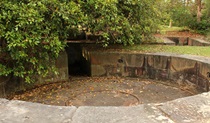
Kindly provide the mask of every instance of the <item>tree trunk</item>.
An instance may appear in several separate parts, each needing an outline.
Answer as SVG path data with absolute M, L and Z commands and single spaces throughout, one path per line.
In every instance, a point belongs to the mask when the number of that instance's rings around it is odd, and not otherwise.
M 170 29 L 172 26 L 172 20 L 170 18 L 169 27 Z
M 201 20 L 201 15 L 202 17 L 201 10 L 201 0 L 197 0 L 197 22 L 200 22 Z

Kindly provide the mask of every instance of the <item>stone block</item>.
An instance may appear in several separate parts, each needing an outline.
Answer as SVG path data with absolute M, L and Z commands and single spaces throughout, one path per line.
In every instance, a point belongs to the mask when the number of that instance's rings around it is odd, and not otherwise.
M 102 65 L 96 65 L 92 64 L 91 67 L 91 76 L 104 76 L 105 75 L 107 71 L 105 69 Z
M 37 80 L 38 79 L 36 83 L 37 84 L 41 84 L 47 82 L 65 81 L 67 81 L 69 79 L 68 64 L 68 57 L 66 52 L 64 51 L 60 53 L 59 56 L 56 61 L 55 66 L 57 69 L 58 73 L 57 75 L 51 72 L 50 74 L 49 72 L 49 75 L 45 77 L 41 77 L 37 76 Z
M 148 57 L 149 65 L 154 68 L 157 69 L 167 69 L 167 65 L 169 60 L 170 60 L 170 57 L 158 55 L 151 55 L 149 56 Z
M 6 105 L 7 103 L 8 101 L 9 103 L 9 100 L 2 98 L 0 98 L 0 107 Z
M 179 57 L 173 56 L 175 57 L 171 57 L 171 71 L 173 72 L 182 71 L 186 69 L 193 68 L 195 67 L 197 61 L 196 61 L 192 59 L 185 58 Z
M 170 117 L 172 121 L 179 123 L 206 123 L 210 122 L 210 93 L 205 93 L 203 94 L 179 99 L 168 102 L 165 103 L 157 107 L 160 109 L 168 116 Z
M 187 43 L 191 46 L 210 46 L 210 42 L 200 39 L 193 38 L 189 38 L 189 42 L 188 40 L 189 43 Z
M 0 99 L 2 97 L 6 97 L 7 93 L 6 91 L 6 87 L 8 83 L 8 82 L 10 79 L 9 75 L 8 77 L 2 76 L 0 76 Z
M 3 123 L 71 123 L 72 121 L 72 117 L 75 111 L 76 111 L 76 107 L 72 107 L 54 106 L 46 105 L 35 103 L 26 102 L 22 101 L 11 101 L 4 105 L 5 106 L 1 107 L 0 114 L 0 122 Z
M 166 122 L 170 122 L 171 120 L 163 115 L 160 111 L 153 106 L 147 105 L 138 105 L 140 106 L 124 107 L 79 107 L 74 116 L 73 117 L 73 122 L 71 123 L 151 123 Z
M 90 60 L 91 64 L 94 64 L 99 65 L 97 64 L 104 65 L 109 65 L 107 64 L 112 65 L 116 65 L 118 61 L 118 59 L 122 58 L 121 57 L 120 53 L 113 53 L 107 52 L 109 53 L 105 52 L 104 53 L 102 52 L 92 52 L 90 53 L 91 59 L 90 57 L 91 61 Z
M 209 85 L 210 87 L 210 64 L 204 63 L 200 63 L 199 71 L 199 75 L 198 75 L 200 80 L 198 80 L 201 84 L 202 82 L 202 86 L 201 86 L 205 91 L 209 91 L 210 89 Z
M 121 58 L 123 61 L 125 66 L 134 67 L 142 67 L 142 66 L 144 62 L 144 55 L 138 54 L 123 54 L 125 55 L 121 56 L 123 58 Z

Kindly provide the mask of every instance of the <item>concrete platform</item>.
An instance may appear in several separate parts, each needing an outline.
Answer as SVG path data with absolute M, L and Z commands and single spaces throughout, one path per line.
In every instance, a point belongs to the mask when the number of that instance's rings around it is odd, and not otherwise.
M 53 106 L 27 102 L 14 100 L 10 101 L 5 99 L 0 99 L 0 123 L 210 123 L 210 92 L 204 93 L 198 95 L 182 98 L 167 102 L 163 103 L 159 103 L 145 104 L 135 106 L 125 107 L 118 107 L 110 106 L 106 107 L 82 106 L 77 108 L 73 106 L 69 107 L 59 106 Z

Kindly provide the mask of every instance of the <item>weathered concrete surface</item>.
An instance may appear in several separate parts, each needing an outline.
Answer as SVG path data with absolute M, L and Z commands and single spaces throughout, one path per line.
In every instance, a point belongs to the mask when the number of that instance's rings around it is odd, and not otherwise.
M 152 44 L 165 45 L 176 45 L 176 43 L 168 38 L 166 37 L 155 37 L 156 42 L 143 42 L 143 44 L 147 44 L 152 45 Z
M 163 37 L 162 40 L 163 40 L 165 45 L 175 45 L 175 42 L 169 39 L 170 38 Z
M 104 52 L 90 51 L 87 54 L 90 59 L 89 60 L 91 64 L 91 76 L 113 76 L 136 77 L 140 77 L 145 78 L 156 79 L 164 81 L 165 80 L 169 80 L 177 83 L 181 85 L 185 85 L 194 86 L 201 89 L 205 91 L 209 91 L 210 78 L 208 77 L 207 73 L 210 72 L 210 58 L 198 56 L 188 55 L 182 55 L 167 53 L 147 53 L 143 54 L 139 53 L 131 53 L 133 52 L 128 53 L 122 52 L 123 53 L 115 52 Z
M 158 123 L 158 120 L 157 120 L 159 116 L 163 116 L 163 114 L 158 110 L 152 109 L 154 108 L 147 105 L 138 105 L 140 106 L 126 107 L 79 107 L 74 116 L 73 117 L 73 123 Z M 170 121 L 170 119 L 166 117 L 163 118 L 165 118 L 164 121 Z
M 7 82 L 9 77 L 6 77 L 0 76 L 0 97 L 5 97 L 6 94 L 5 89 L 6 82 Z
M 126 107 L 91 107 L 84 106 L 76 108 L 77 107 L 70 107 L 52 106 L 40 104 L 21 101 L 9 101 L 5 99 L 0 99 L 0 123 L 210 123 L 210 92 L 205 93 L 189 97 L 177 99 L 169 102 L 154 104 L 145 104 L 136 106 Z
M 76 110 L 76 107 L 68 107 L 54 106 L 46 105 L 35 103 L 26 102 L 22 101 L 8 101 L 4 99 L 0 99 L 0 123 L 71 123 L 73 114 Z
M 53 73 L 49 74 L 48 76 L 44 78 L 38 77 L 39 79 L 37 83 L 50 82 L 60 81 L 64 81 L 69 79 L 68 66 L 68 57 L 66 52 L 64 51 L 60 53 L 55 63 L 55 67 L 57 68 L 58 74 L 56 75 Z
M 174 36 L 176 37 L 172 36 L 173 37 L 167 36 L 169 37 L 164 37 L 160 38 L 164 41 L 164 44 L 168 45 L 172 45 L 174 42 L 174 45 L 180 45 L 184 46 L 182 45 L 197 46 L 210 46 L 210 42 L 208 41 L 206 41 L 200 38 L 191 38 L 187 36 L 182 37 L 181 35 L 181 37 L 177 36 L 179 37 Z
M 180 123 L 186 122 L 193 123 L 209 123 L 210 121 L 210 93 L 202 93 L 204 94 L 193 96 L 195 97 L 188 97 L 180 99 L 175 100 L 170 102 L 167 102 L 160 106 L 157 107 L 160 109 L 166 114 L 174 121 Z
M 189 38 L 188 43 L 188 45 L 193 46 L 210 46 L 210 42 L 200 39 L 194 38 Z

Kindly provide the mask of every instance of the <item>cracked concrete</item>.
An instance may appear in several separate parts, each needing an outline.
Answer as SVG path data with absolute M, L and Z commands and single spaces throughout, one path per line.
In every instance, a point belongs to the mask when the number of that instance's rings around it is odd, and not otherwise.
M 178 99 L 162 103 L 153 103 L 127 107 L 123 106 L 118 107 L 112 106 L 105 106 L 101 107 L 91 106 L 83 106 L 79 107 L 69 106 L 68 107 L 62 106 L 55 106 L 45 105 L 37 103 L 33 103 L 15 100 L 10 101 L 5 99 L 0 99 L 0 123 L 199 123 L 210 123 L 210 92 L 192 96 Z

